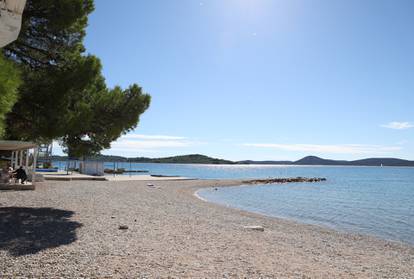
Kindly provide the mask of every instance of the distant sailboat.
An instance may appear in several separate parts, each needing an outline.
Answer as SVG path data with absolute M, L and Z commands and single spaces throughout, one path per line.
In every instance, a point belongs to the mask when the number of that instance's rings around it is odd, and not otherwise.
M 383 167 L 383 164 L 381 162 L 381 167 Z

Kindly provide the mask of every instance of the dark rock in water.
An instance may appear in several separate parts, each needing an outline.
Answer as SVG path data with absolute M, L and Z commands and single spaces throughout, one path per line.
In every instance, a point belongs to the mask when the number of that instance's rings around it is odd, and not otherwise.
M 124 170 L 126 169 L 120 168 L 116 169 L 104 169 L 104 173 L 111 174 L 122 174 L 126 171 Z
M 173 178 L 178 177 L 180 176 L 175 176 L 165 175 L 151 174 L 152 177 L 167 178 Z
M 279 183 L 277 184 L 284 183 L 293 183 L 312 182 L 320 182 L 328 180 L 325 178 L 309 178 L 301 177 L 297 177 L 295 178 L 273 178 L 263 179 L 251 180 L 243 181 L 243 183 L 250 184 L 274 184 Z
M 119 228 L 121 230 L 127 230 L 130 228 L 128 226 L 124 225 L 120 225 Z

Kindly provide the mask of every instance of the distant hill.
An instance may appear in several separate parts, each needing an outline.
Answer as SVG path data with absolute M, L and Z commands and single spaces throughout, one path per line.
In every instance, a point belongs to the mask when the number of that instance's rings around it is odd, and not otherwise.
M 349 162 L 353 165 L 358 166 L 380 166 L 381 164 L 384 166 L 414 166 L 414 161 L 410 161 L 396 158 L 368 158 L 370 159 L 365 159 L 353 161 Z
M 410 161 L 401 159 L 393 158 L 372 158 L 350 161 L 340 160 L 336 160 L 324 159 L 319 157 L 313 156 L 308 156 L 296 161 L 241 161 L 238 163 L 253 164 L 269 164 L 292 165 L 318 165 L 341 166 L 394 166 L 407 166 L 414 167 L 414 161 Z
M 272 164 L 277 165 L 317 165 L 340 166 L 407 166 L 414 167 L 414 161 L 410 161 L 396 158 L 372 158 L 350 161 L 325 159 L 314 156 L 308 156 L 296 161 L 255 161 L 251 160 L 237 161 L 233 161 L 214 158 L 198 154 L 191 154 L 187 155 L 159 158 L 155 158 L 141 157 L 129 158 L 118 156 L 101 155 L 88 158 L 89 159 L 110 162 L 126 162 L 149 163 L 168 163 L 191 164 L 264 164 L 268 165 Z M 52 160 L 58 161 L 61 160 L 67 160 L 67 156 L 52 156 Z
M 292 162 L 292 164 L 299 165 L 345 165 L 349 162 L 345 161 L 339 160 L 333 160 L 325 159 L 314 156 L 308 156 L 294 162 Z
M 227 160 L 212 158 L 204 155 L 196 154 L 192 154 L 190 155 L 186 155 L 170 157 L 162 158 L 150 159 L 150 162 L 155 163 L 179 163 L 184 164 L 188 163 L 193 164 L 235 164 L 234 162 Z M 131 158 L 132 161 L 136 161 L 137 162 L 145 160 L 148 160 L 148 158 Z
M 227 160 L 220 159 L 209 157 L 204 155 L 196 154 L 191 154 L 189 155 L 175 156 L 171 157 L 159 158 L 153 158 L 141 157 L 129 158 L 118 156 L 100 155 L 92 157 L 88 157 L 88 159 L 93 160 L 109 162 L 125 162 L 148 163 L 168 163 L 191 164 L 235 164 L 235 162 Z M 68 156 L 52 156 L 52 160 L 59 161 L 59 160 L 63 161 L 68 160 Z

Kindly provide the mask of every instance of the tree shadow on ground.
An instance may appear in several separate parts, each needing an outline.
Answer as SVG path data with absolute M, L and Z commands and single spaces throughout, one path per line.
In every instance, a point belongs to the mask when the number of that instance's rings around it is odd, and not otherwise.
M 75 212 L 51 208 L 36 208 L 14 207 L 2 207 L 0 210 L 0 250 L 7 250 L 13 256 L 21 256 L 29 254 L 35 254 L 43 250 L 69 244 L 77 240 L 76 229 L 80 228 L 83 224 L 69 220 Z

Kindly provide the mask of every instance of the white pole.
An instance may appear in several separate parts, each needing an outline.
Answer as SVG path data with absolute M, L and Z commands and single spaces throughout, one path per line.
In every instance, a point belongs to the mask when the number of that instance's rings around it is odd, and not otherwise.
M 14 159 L 14 168 L 17 169 L 17 166 L 19 162 L 19 151 L 16 151 L 16 154 L 14 155 L 16 155 Z
M 25 169 L 26 173 L 28 173 L 29 159 L 29 150 L 26 150 L 25 155 Z
M 19 166 L 23 166 L 23 150 L 20 150 L 20 155 Z
M 16 150 L 14 153 L 13 168 L 14 169 L 16 169 L 17 163 L 17 159 L 18 153 Z
M 13 151 L 13 154 L 11 162 L 11 166 L 14 170 L 15 166 L 15 161 L 16 153 L 17 152 Z
M 15 151 L 12 151 L 10 161 L 10 165 L 13 169 L 14 152 Z
M 33 169 L 32 174 L 32 185 L 35 185 L 35 181 L 36 173 L 37 161 L 38 149 L 36 146 L 34 149 Z

